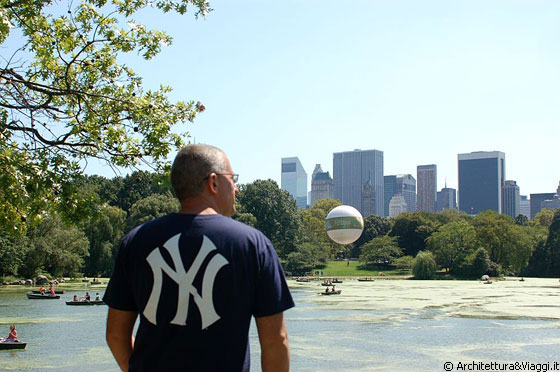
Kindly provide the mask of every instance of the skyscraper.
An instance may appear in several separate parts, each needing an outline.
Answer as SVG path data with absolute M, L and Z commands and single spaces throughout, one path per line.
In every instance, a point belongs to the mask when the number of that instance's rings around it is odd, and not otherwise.
M 417 210 L 432 212 L 436 212 L 437 186 L 437 167 L 434 163 L 430 165 L 421 165 L 417 166 Z
M 537 213 L 541 211 L 542 207 L 542 203 L 546 200 L 552 200 L 554 197 L 555 193 L 537 193 L 533 194 L 530 194 L 530 219 L 534 219 Z
M 531 218 L 530 207 L 530 202 L 527 197 L 526 195 L 520 195 L 520 214 L 522 214 L 528 218 L 529 219 Z
M 520 213 L 520 196 L 519 187 L 516 183 L 516 181 L 510 180 L 506 180 L 504 184 L 502 197 L 503 197 L 502 205 L 503 209 L 503 213 L 515 219 Z
M 390 217 L 390 209 L 389 207 L 392 197 L 398 194 L 397 184 L 397 180 L 395 175 L 388 175 L 384 177 L 384 212 L 383 217 Z
M 389 217 L 394 218 L 392 217 L 396 217 L 400 214 L 407 211 L 408 209 L 407 204 L 403 196 L 399 194 L 392 197 L 389 204 Z
M 328 171 L 327 172 L 323 172 L 320 164 L 317 164 L 313 172 L 312 176 L 311 185 L 310 202 L 310 206 L 313 206 L 316 201 L 323 199 L 330 198 L 334 198 L 334 186 L 333 181 Z
M 552 210 L 556 209 L 560 209 L 560 195 L 556 194 L 557 195 L 554 195 L 552 199 L 548 199 L 543 201 L 541 204 L 542 209 L 552 209 Z
M 476 214 L 488 210 L 492 210 L 502 213 L 502 189 L 504 185 L 505 177 L 505 154 L 499 151 L 485 152 L 482 151 L 463 154 L 458 154 L 459 209 L 470 214 Z
M 416 210 L 417 199 L 416 190 L 416 179 L 410 174 L 402 174 L 396 175 L 397 181 L 397 189 L 398 194 L 402 195 L 407 205 L 407 211 L 412 212 Z
M 437 211 L 440 211 L 444 209 L 457 209 L 456 196 L 456 189 L 444 187 L 442 190 L 437 193 Z
M 307 207 L 307 175 L 301 163 L 297 157 L 281 158 L 281 188 L 289 192 L 291 196 L 295 199 L 299 210 Z
M 365 218 L 370 214 L 374 214 L 378 216 L 383 216 L 384 185 L 383 174 L 383 152 L 378 150 L 355 150 L 353 151 L 333 153 L 333 166 L 334 196 L 344 204 L 353 206 L 360 211 Z

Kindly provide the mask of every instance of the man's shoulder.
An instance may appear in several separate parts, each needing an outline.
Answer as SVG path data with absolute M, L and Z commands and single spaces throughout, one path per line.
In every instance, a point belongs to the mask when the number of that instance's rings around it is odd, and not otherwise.
M 130 241 L 139 235 L 149 234 L 150 236 L 153 232 L 162 233 L 163 231 L 174 230 L 180 231 L 189 226 L 197 226 L 209 233 L 214 233 L 222 236 L 226 235 L 232 238 L 238 238 L 262 240 L 269 240 L 262 232 L 255 228 L 229 217 L 218 214 L 206 215 L 188 215 L 176 213 L 172 213 L 147 222 L 132 229 L 123 239 L 125 243 Z
M 255 228 L 232 218 L 219 215 L 214 215 L 211 217 L 206 219 L 205 223 L 208 228 L 212 229 L 221 234 L 226 235 L 233 237 L 256 239 L 268 239 L 262 232 Z

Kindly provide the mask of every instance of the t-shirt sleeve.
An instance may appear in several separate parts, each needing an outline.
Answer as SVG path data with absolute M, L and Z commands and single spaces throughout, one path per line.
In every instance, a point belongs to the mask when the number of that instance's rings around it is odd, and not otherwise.
M 261 242 L 261 247 L 258 248 L 257 258 L 259 262 L 259 270 L 257 276 L 255 305 L 253 313 L 254 317 L 260 317 L 273 315 L 284 311 L 295 306 L 295 305 L 285 279 L 284 272 L 272 243 L 265 237 Z
M 127 266 L 126 262 L 127 256 L 127 239 L 125 238 L 121 243 L 113 272 L 103 297 L 103 301 L 110 307 L 115 309 L 129 311 L 136 311 L 138 310 L 134 300 L 133 289 L 130 284 L 130 280 L 127 274 Z

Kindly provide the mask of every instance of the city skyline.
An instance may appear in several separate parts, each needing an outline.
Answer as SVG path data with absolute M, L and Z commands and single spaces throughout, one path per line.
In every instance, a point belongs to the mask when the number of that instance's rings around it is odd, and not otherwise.
M 216 145 L 226 152 L 242 184 L 259 179 L 272 179 L 281 184 L 278 159 L 297 155 L 309 175 L 317 163 L 333 175 L 332 153 L 357 149 L 379 149 L 384 152 L 385 174 L 416 174 L 416 165 L 437 163 L 437 184 L 458 189 L 456 154 L 478 151 L 502 151 L 508 156 L 507 179 L 516 180 L 522 195 L 551 192 L 558 182 L 556 135 L 560 114 L 558 107 L 560 78 L 560 32 L 556 15 L 560 13 L 560 2 L 547 0 L 537 2 L 526 0 L 488 2 L 484 1 L 452 2 L 441 0 L 381 2 L 373 1 L 356 3 L 351 12 L 341 12 L 340 2 L 312 0 L 305 2 L 271 3 L 212 1 L 213 12 L 197 21 L 190 12 L 184 16 L 160 15 L 152 11 L 139 15 L 137 22 L 158 29 L 165 29 L 175 40 L 155 58 L 147 62 L 128 57 L 126 62 L 142 77 L 146 88 L 156 89 L 161 84 L 172 87 L 171 99 L 201 101 L 207 110 L 185 127 L 196 142 Z M 111 170 L 93 166 L 87 172 L 112 176 Z
M 504 166 L 505 175 L 505 179 L 515 181 L 516 185 L 519 189 L 519 193 L 528 197 L 531 194 L 538 194 L 542 192 L 531 193 L 533 192 L 523 192 L 523 188 L 520 187 L 517 180 L 508 176 L 507 175 L 507 170 L 510 165 L 508 160 L 507 166 Z M 437 183 L 436 191 L 440 191 L 446 188 L 451 188 L 457 190 L 459 189 L 458 185 L 452 185 L 448 182 L 446 177 L 442 184 Z M 560 173 L 558 173 L 557 178 L 554 184 L 550 186 L 551 187 L 542 193 L 554 193 L 560 181 Z M 408 172 L 399 173 L 389 172 L 384 169 L 384 177 L 397 175 L 401 176 L 406 175 L 411 175 L 414 173 L 406 173 Z M 322 171 L 331 173 L 331 170 L 324 170 L 326 169 L 325 164 L 315 163 L 314 166 L 321 165 Z M 470 154 L 485 153 L 486 151 L 470 151 L 466 153 Z M 359 150 L 364 152 L 364 149 L 355 149 L 353 150 L 347 150 L 341 152 L 350 152 Z M 311 189 L 311 177 L 308 182 L 308 191 L 312 190 Z M 418 164 L 414 167 L 425 167 L 425 165 Z M 430 166 L 434 166 L 437 168 L 438 164 L 436 162 Z M 487 151 L 488 152 L 498 152 L 504 154 L 502 151 Z M 455 156 L 457 162 L 457 157 L 462 154 L 457 153 Z M 305 165 L 302 164 L 303 169 L 307 171 Z M 457 167 L 457 176 L 459 171 L 458 166 Z M 299 156 L 294 155 L 294 157 L 298 157 L 299 160 Z M 331 162 L 331 168 L 332 170 L 332 160 Z M 276 180 L 276 179 L 271 177 L 271 179 Z M 386 160 L 384 157 L 384 163 Z M 333 153 L 333 158 L 335 153 Z

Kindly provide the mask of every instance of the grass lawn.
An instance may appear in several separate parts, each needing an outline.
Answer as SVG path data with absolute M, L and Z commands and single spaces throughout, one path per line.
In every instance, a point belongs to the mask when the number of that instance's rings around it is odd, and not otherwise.
M 323 272 L 322 276 L 354 276 L 358 277 L 363 276 L 378 276 L 381 271 L 387 276 L 407 276 L 411 275 L 410 270 L 398 270 L 392 266 L 376 265 L 370 265 L 365 268 L 364 264 L 356 261 L 349 261 L 349 265 L 346 261 L 328 261 L 327 266 L 323 269 L 313 269 L 314 274 L 316 271 Z

